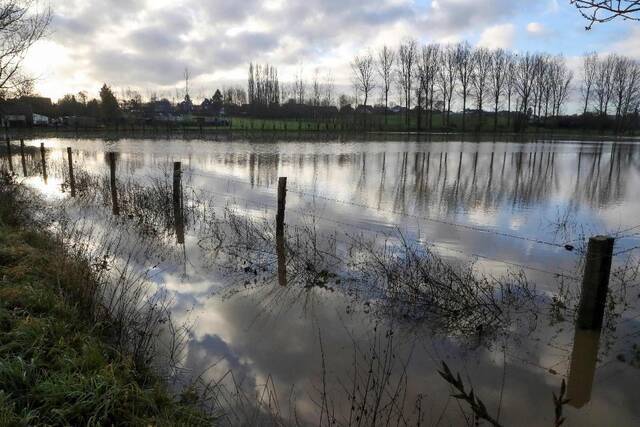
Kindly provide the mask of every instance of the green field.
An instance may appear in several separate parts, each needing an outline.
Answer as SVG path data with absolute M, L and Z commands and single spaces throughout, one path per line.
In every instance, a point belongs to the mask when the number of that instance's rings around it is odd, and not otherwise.
M 324 119 L 320 118 L 316 120 L 304 119 L 299 120 L 293 119 L 270 119 L 235 117 L 230 118 L 234 130 L 296 131 L 372 131 L 395 132 L 418 131 L 418 121 L 415 115 L 411 116 L 408 125 L 404 115 L 398 114 L 386 116 L 382 115 L 356 115 L 344 116 L 333 119 Z M 489 132 L 494 130 L 494 115 L 484 114 L 481 119 L 476 115 L 467 115 L 465 131 L 478 131 Z M 462 131 L 462 117 L 458 115 L 451 115 L 449 128 L 443 125 L 443 115 L 439 113 L 433 115 L 431 131 Z M 509 130 L 506 116 L 499 116 L 498 131 L 505 131 Z M 429 126 L 426 115 L 424 116 L 420 127 L 420 131 L 429 131 Z

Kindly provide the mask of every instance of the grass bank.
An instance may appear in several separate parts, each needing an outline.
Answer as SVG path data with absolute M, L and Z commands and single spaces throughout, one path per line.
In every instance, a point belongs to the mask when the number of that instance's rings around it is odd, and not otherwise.
M 187 392 L 175 397 L 151 367 L 140 366 L 133 356 L 116 344 L 117 321 L 106 315 L 97 318 L 88 314 L 87 307 L 93 294 L 85 291 L 92 288 L 92 267 L 86 260 L 59 256 L 61 249 L 55 238 L 21 214 L 24 210 L 14 184 L 8 184 L 5 178 L 0 178 L 0 426 L 38 425 L 211 425 L 216 421 L 201 409 L 195 394 Z M 84 274 L 68 274 L 69 270 Z

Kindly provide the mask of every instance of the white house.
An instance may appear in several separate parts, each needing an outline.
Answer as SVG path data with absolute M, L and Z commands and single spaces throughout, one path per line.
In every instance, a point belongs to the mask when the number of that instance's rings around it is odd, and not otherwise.
M 49 123 L 49 118 L 46 116 L 34 113 L 32 118 L 33 120 L 33 125 L 48 125 Z

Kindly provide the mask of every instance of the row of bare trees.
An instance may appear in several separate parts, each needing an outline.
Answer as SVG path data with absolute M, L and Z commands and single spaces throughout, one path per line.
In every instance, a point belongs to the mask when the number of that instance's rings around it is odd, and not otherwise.
M 489 102 L 494 113 L 494 128 L 498 127 L 498 113 L 505 105 L 508 112 L 512 111 L 512 103 L 515 102 L 515 111 L 525 118 L 534 117 L 538 120 L 545 120 L 550 116 L 558 116 L 567 99 L 573 75 L 562 56 L 526 53 L 519 55 L 500 49 L 491 50 L 483 47 L 473 48 L 466 42 L 451 45 L 429 44 L 420 47 L 415 40 L 406 40 L 396 50 L 385 45 L 375 55 L 370 52 L 355 57 L 351 64 L 355 89 L 363 95 L 365 109 L 374 90 L 380 88 L 386 112 L 389 106 L 389 94 L 396 88 L 402 100 L 406 114 L 406 125 L 410 124 L 409 112 L 415 104 L 417 111 L 418 127 L 421 127 L 422 112 L 426 112 L 429 129 L 433 126 L 433 111 L 443 111 L 443 124 L 449 126 L 453 102 L 459 102 L 462 112 L 462 130 L 466 129 L 468 110 L 473 109 L 481 124 L 486 106 Z
M 583 114 L 593 113 L 601 117 L 615 116 L 615 129 L 619 130 L 624 127 L 626 121 L 631 114 L 637 114 L 640 107 L 640 63 L 629 58 L 616 54 L 611 54 L 604 56 L 600 56 L 596 53 L 589 53 L 583 57 L 583 68 L 581 90 L 584 103 Z
M 277 104 L 280 102 L 280 92 L 278 74 L 277 68 L 269 64 L 263 65 L 251 63 L 249 67 L 248 88 L 248 99 L 250 104 L 266 105 Z

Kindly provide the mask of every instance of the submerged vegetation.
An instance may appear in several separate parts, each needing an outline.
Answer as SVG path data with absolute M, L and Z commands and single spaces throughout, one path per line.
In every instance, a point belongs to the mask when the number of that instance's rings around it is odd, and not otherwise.
M 108 293 L 103 273 L 107 264 L 95 263 L 74 253 L 64 251 L 55 236 L 44 231 L 43 224 L 29 220 L 19 194 L 22 188 L 8 184 L 5 177 L 0 186 L 0 276 L 0 384 L 0 425 L 211 425 L 214 420 L 203 412 L 189 393 L 174 397 L 149 363 L 154 348 L 150 341 L 156 336 L 152 330 L 168 320 L 152 299 L 149 304 L 131 305 L 132 293 L 141 292 L 142 286 L 130 283 L 123 274 L 120 285 L 108 289 L 118 291 L 118 297 Z M 123 303 L 124 294 L 129 294 L 130 301 Z M 105 297 L 110 297 L 110 308 Z

